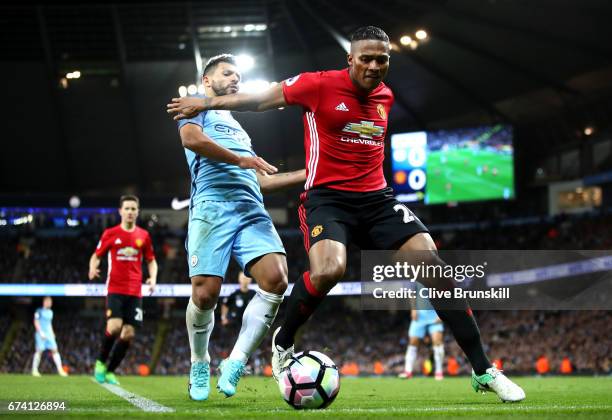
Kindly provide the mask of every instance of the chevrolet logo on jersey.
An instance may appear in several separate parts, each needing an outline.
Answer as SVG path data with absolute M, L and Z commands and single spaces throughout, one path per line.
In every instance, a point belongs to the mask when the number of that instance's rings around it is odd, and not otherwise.
M 372 139 L 374 137 L 379 137 L 383 136 L 384 132 L 384 127 L 375 125 L 373 121 L 362 121 L 359 123 L 349 123 L 344 127 L 343 131 L 349 133 L 358 134 L 360 138 L 368 139 Z
M 119 249 L 117 252 L 117 256 L 133 257 L 137 255 L 138 255 L 139 251 L 136 249 L 130 246 Z

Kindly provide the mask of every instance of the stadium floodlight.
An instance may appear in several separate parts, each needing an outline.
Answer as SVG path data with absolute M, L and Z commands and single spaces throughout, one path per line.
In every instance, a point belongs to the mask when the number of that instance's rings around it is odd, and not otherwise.
M 70 72 L 66 74 L 66 78 L 69 79 L 77 79 L 81 77 L 81 72 L 77 70 L 76 71 Z
M 204 85 L 200 84 L 199 84 L 197 88 L 197 90 L 198 94 L 203 95 L 205 94 L 205 89 Z
M 190 95 L 195 95 L 197 92 L 197 86 L 194 84 L 192 84 L 187 87 L 187 93 Z
M 183 86 L 181 86 L 178 88 L 178 92 L 180 97 L 184 97 L 187 96 L 187 87 Z
M 245 25 L 244 26 L 244 31 L 246 32 L 250 32 L 256 29 L 254 24 L 247 24 Z
M 428 35 L 426 31 L 422 29 L 416 31 L 415 35 L 418 40 L 423 40 L 427 38 L 428 36 Z
M 69 200 L 69 204 L 71 208 L 76 208 L 80 207 L 81 203 L 81 201 L 79 197 L 77 196 L 71 196 Z
M 241 54 L 236 56 L 236 62 L 238 67 L 240 71 L 244 72 L 248 72 L 249 71 L 253 68 L 255 64 L 255 60 L 251 55 L 245 54 Z
M 267 29 L 267 25 L 265 24 L 259 24 L 255 25 L 255 30 L 258 31 L 265 31 Z
M 416 40 L 412 40 L 414 41 L 411 41 L 409 45 L 412 50 L 416 50 L 417 46 L 418 48 L 418 42 Z
M 412 39 L 411 37 L 407 35 L 403 35 L 400 39 L 400 43 L 405 46 L 409 46 L 412 41 Z
M 227 25 L 223 27 L 222 31 L 226 33 L 230 32 L 232 31 L 232 27 L 228 25 Z
M 583 131 L 586 136 L 589 136 L 593 134 L 594 132 L 594 128 L 590 126 L 588 126 L 584 128 L 584 131 Z

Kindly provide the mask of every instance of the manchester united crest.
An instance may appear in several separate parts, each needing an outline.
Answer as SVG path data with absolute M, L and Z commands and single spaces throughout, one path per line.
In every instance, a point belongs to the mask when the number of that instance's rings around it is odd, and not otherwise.
M 137 239 L 136 239 L 135 243 L 138 248 L 141 248 L 143 244 L 143 240 L 139 238 Z
M 323 227 L 320 225 L 318 225 L 314 227 L 311 232 L 311 235 L 313 238 L 318 236 L 323 230 Z
M 382 104 L 378 104 L 377 107 L 377 111 L 380 117 L 384 120 L 388 119 L 387 118 L 387 115 L 384 107 Z

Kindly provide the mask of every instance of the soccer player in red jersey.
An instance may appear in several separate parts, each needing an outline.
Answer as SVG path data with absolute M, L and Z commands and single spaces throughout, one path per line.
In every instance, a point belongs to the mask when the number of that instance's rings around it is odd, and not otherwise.
M 135 335 L 135 328 L 142 325 L 143 320 L 142 297 L 141 291 L 143 258 L 146 260 L 149 276 L 146 282 L 149 286 L 149 294 L 155 290 L 158 269 L 149 232 L 135 225 L 139 212 L 139 199 L 135 196 L 127 195 L 120 198 L 119 212 L 121 219 L 121 223 L 104 231 L 95 251 L 89 260 L 89 279 L 92 280 L 100 275 L 99 264 L 104 254 L 108 254 L 108 265 L 106 311 L 106 328 L 100 352 L 94 368 L 95 379 L 101 383 L 118 384 L 114 372 L 124 357 Z
M 204 110 L 217 109 L 240 111 L 261 111 L 292 105 L 302 106 L 303 112 L 307 177 L 299 213 L 306 248 L 309 254 L 310 270 L 296 281 L 289 298 L 284 323 L 273 335 L 273 372 L 277 378 L 284 363 L 294 352 L 294 337 L 298 328 L 304 324 L 325 296 L 342 277 L 346 267 L 346 246 L 351 240 L 364 249 L 424 251 L 426 264 L 444 264 L 426 227 L 406 206 L 396 200 L 383 175 L 384 143 L 387 127 L 387 118 L 394 100 L 392 91 L 382 82 L 389 68 L 390 51 L 389 38 L 382 29 L 369 26 L 357 29 L 352 35 L 347 69 L 299 74 L 259 94 L 235 94 L 211 98 L 174 98 L 168 106 L 168 113 L 175 113 L 175 119 L 189 118 Z M 504 401 L 519 401 L 525 398 L 524 392 L 491 364 L 484 352 L 478 327 L 465 300 L 453 299 L 451 306 L 462 310 L 448 310 L 449 302 L 431 300 L 439 316 L 448 326 L 473 366 L 472 386 L 476 390 L 493 390 Z M 455 287 L 451 279 L 421 279 L 425 286 L 444 288 Z

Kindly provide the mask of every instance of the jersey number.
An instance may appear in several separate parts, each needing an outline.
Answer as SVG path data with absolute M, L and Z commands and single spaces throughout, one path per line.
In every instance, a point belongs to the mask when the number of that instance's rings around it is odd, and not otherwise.
M 408 223 L 412 222 L 416 219 L 415 218 L 412 213 L 405 205 L 401 204 L 396 204 L 393 208 L 395 212 L 397 212 L 401 210 L 403 213 L 403 223 Z
M 142 321 L 143 319 L 143 310 L 140 308 L 136 308 L 136 314 L 134 318 L 137 321 Z

